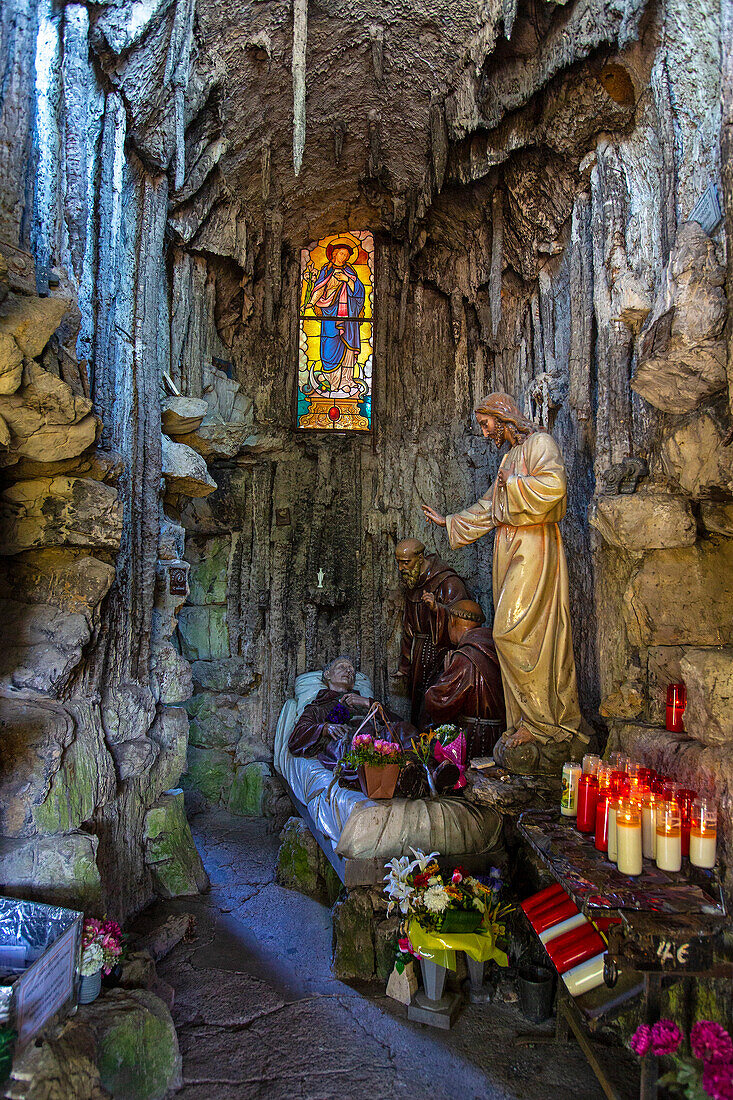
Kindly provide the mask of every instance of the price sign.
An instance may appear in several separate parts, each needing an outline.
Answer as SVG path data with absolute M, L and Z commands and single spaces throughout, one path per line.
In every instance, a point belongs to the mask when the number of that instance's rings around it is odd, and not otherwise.
M 698 971 L 708 969 L 712 964 L 712 946 L 709 939 L 684 941 L 679 941 L 659 936 L 653 936 L 653 943 L 654 952 L 653 958 L 649 960 L 650 964 L 657 963 L 644 968 L 674 971 Z

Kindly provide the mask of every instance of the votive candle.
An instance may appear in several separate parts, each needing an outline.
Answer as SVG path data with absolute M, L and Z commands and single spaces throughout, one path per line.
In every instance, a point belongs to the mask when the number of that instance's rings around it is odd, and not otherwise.
M 656 855 L 656 808 L 660 801 L 660 797 L 652 791 L 647 791 L 643 794 L 641 811 L 642 817 L 642 848 L 643 858 L 654 859 Z
M 658 868 L 665 871 L 674 872 L 680 871 L 682 855 L 681 848 L 681 819 L 679 807 L 675 801 L 664 801 L 657 806 L 656 815 L 656 863 Z
M 717 810 L 713 803 L 705 799 L 695 799 L 692 805 L 691 812 L 690 847 L 689 852 L 691 864 L 697 867 L 709 869 L 715 867 L 717 828 Z
M 605 852 L 608 848 L 608 822 L 609 800 L 607 796 L 601 797 L 599 796 L 596 808 L 596 820 L 594 845 L 597 850 Z
M 563 816 L 574 817 L 577 813 L 578 782 L 582 771 L 580 763 L 572 761 L 564 763 L 562 775 L 562 790 L 560 811 Z
M 597 775 L 599 786 L 599 799 L 609 797 L 611 790 L 611 779 L 614 770 L 612 766 L 606 762 L 602 762 L 599 767 Z
M 582 761 L 582 767 L 583 773 L 597 776 L 599 768 L 601 765 L 602 761 L 600 756 L 595 754 L 585 754 Z
M 681 838 L 682 853 L 683 857 L 689 856 L 690 847 L 691 812 L 693 803 L 697 797 L 697 792 L 690 789 L 680 788 L 675 795 L 675 800 L 678 804 L 680 808 L 682 833 Z
M 617 832 L 616 823 L 619 801 L 618 797 L 609 799 L 608 814 L 608 859 L 612 862 L 617 862 Z
M 667 691 L 666 706 L 666 730 L 673 732 L 684 732 L 683 716 L 686 708 L 687 697 L 685 684 L 681 682 L 669 684 Z
M 578 790 L 577 828 L 582 832 L 589 833 L 594 831 L 598 798 L 598 781 L 595 775 L 591 773 L 585 773 L 579 777 Z
M 616 813 L 617 863 L 619 872 L 632 876 L 642 874 L 642 829 L 640 807 L 637 802 L 630 800 L 621 800 Z
M 630 762 L 629 756 L 621 752 L 617 751 L 610 754 L 609 759 L 615 770 L 625 772 Z

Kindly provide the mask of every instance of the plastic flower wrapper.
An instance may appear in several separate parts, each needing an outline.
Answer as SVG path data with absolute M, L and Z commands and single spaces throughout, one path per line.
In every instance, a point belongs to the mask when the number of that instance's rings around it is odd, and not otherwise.
M 82 976 L 87 977 L 96 974 L 102 967 L 104 959 L 104 953 L 101 944 L 96 942 L 92 942 L 83 949 L 80 970 Z

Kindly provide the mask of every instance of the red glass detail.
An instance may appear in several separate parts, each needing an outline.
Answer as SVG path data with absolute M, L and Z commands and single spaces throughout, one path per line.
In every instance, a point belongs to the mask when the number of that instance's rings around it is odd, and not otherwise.
M 604 798 L 598 800 L 596 809 L 595 832 L 595 848 L 600 851 L 606 852 L 608 849 L 608 822 L 609 800 Z
M 690 789 L 683 789 L 677 791 L 675 795 L 675 799 L 680 808 L 681 820 L 681 848 L 683 856 L 689 856 L 691 819 L 692 804 L 698 793 Z
M 329 408 L 328 413 L 329 418 L 332 422 L 336 422 L 340 419 L 341 415 L 341 411 L 338 406 L 334 405 Z
M 578 800 L 577 827 L 581 832 L 590 833 L 594 831 L 596 818 L 596 809 L 598 798 L 598 782 L 595 776 L 587 774 L 580 776 L 578 788 Z
M 683 717 L 687 702 L 686 687 L 683 682 L 668 685 L 666 703 L 666 729 L 671 732 L 684 732 Z

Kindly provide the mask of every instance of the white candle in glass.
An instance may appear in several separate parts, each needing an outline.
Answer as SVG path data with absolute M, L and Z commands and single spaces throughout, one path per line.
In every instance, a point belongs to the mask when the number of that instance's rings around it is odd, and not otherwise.
M 617 832 L 616 823 L 618 806 L 619 804 L 617 800 L 610 800 L 608 811 L 608 850 L 607 854 L 610 861 L 615 863 L 617 860 Z
M 656 807 L 658 803 L 658 797 L 652 792 L 646 792 L 643 798 L 642 807 L 642 853 L 644 858 L 654 859 L 656 855 Z
M 621 873 L 632 876 L 642 874 L 642 832 L 640 808 L 638 803 L 624 800 L 620 804 L 616 814 L 617 858 L 618 869 Z
M 561 814 L 568 817 L 577 817 L 578 787 L 579 778 L 582 773 L 581 765 L 573 761 L 565 764 L 563 768 L 562 783 Z
M 715 867 L 716 853 L 717 827 L 717 811 L 714 805 L 704 799 L 697 799 L 693 802 L 691 814 L 690 845 L 689 855 L 691 864 L 697 867 L 709 869 Z
M 658 805 L 656 813 L 656 864 L 659 869 L 671 872 L 680 872 L 682 859 L 681 848 L 681 817 L 679 807 L 676 802 L 663 802 Z

